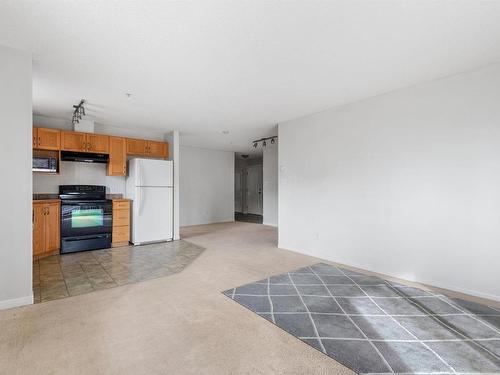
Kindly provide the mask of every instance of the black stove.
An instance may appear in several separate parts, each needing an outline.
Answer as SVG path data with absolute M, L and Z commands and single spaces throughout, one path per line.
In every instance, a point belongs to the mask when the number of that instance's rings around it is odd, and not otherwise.
M 106 187 L 94 185 L 59 185 L 59 196 L 61 200 L 61 254 L 80 251 L 110 248 L 112 237 L 112 201 L 106 199 Z

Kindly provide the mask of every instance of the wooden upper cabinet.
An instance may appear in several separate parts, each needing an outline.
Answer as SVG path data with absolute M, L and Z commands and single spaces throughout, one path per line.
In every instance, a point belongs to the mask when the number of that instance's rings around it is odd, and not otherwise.
M 50 150 L 60 150 L 60 130 L 56 129 L 42 128 L 33 128 L 33 148 L 39 149 Z
M 148 143 L 147 152 L 149 156 L 161 158 L 167 158 L 168 156 L 168 143 L 164 142 L 148 141 Z
M 108 153 L 109 151 L 109 136 L 105 135 L 96 134 L 92 134 L 88 133 L 87 135 L 86 133 L 86 151 L 88 152 L 101 153 Z
M 48 150 L 56 150 L 80 152 L 86 152 L 110 154 L 110 161 L 108 167 L 108 175 L 113 176 L 121 176 L 126 175 L 126 156 L 128 155 L 167 159 L 169 155 L 169 144 L 165 142 L 117 137 L 99 134 L 70 131 L 46 128 L 41 128 L 33 127 L 33 149 Z
M 126 176 L 126 152 L 127 144 L 125 138 L 117 137 L 109 137 L 109 156 L 108 169 L 107 174 L 110 176 Z
M 126 153 L 132 155 L 146 155 L 147 143 L 149 141 L 137 139 L 127 139 L 126 142 Z
M 168 158 L 168 143 L 166 142 L 150 141 L 146 140 L 134 139 L 127 139 L 127 155 L 136 155 L 153 157 L 160 158 Z
M 109 137 L 106 135 L 87 133 L 67 131 L 61 131 L 61 150 L 68 151 L 86 152 L 103 153 L 109 153 Z
M 78 151 L 82 152 L 86 151 L 86 144 L 87 142 L 86 137 L 86 133 L 66 131 L 61 131 L 61 150 L 68 151 Z

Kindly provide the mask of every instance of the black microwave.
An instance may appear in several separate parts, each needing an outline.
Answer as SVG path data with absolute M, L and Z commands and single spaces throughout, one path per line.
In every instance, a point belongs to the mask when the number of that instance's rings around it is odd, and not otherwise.
M 33 158 L 32 171 L 35 172 L 57 172 L 57 158 L 53 157 L 46 157 L 34 156 Z

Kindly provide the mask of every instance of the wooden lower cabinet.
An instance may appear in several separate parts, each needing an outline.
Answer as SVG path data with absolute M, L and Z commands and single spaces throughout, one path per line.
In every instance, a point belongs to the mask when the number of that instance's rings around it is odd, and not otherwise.
M 130 237 L 130 200 L 124 199 L 113 199 L 113 217 L 112 240 L 112 246 L 115 247 L 121 246 L 125 246 L 129 245 Z
M 60 200 L 46 200 L 42 201 L 33 201 L 33 255 L 35 259 L 50 255 L 57 254 L 60 249 Z
M 46 230 L 45 219 L 46 206 L 43 204 L 38 204 L 34 203 L 33 206 L 33 257 L 39 257 L 45 253 L 45 234 Z
M 60 202 L 56 203 L 51 203 L 47 205 L 46 226 L 46 252 L 49 253 L 59 252 L 60 248 Z

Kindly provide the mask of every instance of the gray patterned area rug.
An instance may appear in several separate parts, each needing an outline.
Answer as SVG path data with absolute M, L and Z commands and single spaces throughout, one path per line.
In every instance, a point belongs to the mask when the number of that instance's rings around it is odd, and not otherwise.
M 301 340 L 360 374 L 461 374 L 500 373 L 500 310 L 491 307 L 446 296 L 390 282 L 377 277 L 365 275 L 323 263 L 319 263 L 228 290 L 222 293 Z

